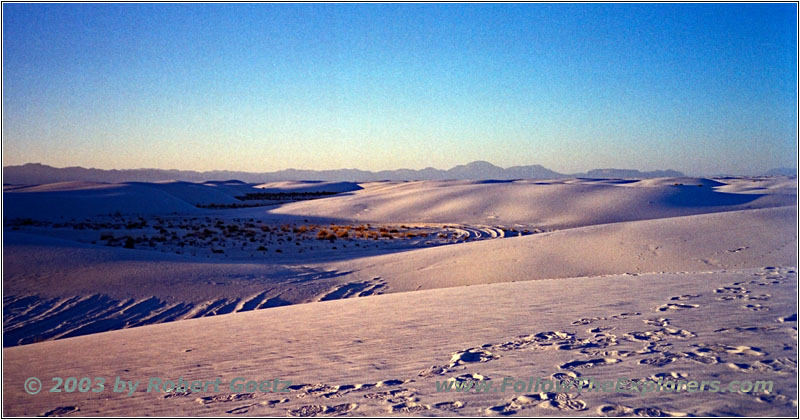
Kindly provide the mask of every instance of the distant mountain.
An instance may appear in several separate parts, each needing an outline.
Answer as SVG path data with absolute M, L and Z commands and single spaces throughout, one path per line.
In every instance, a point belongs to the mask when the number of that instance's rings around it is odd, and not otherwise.
M 290 169 L 273 172 L 258 173 L 231 171 L 210 171 L 206 172 L 153 169 L 111 170 L 77 167 L 57 168 L 37 163 L 32 163 L 16 166 L 7 166 L 3 168 L 3 182 L 7 184 L 39 184 L 68 181 L 111 182 L 128 182 L 132 181 L 149 182 L 172 180 L 199 182 L 211 180 L 239 180 L 250 183 L 260 183 L 278 181 L 311 180 L 326 181 L 354 181 L 359 182 L 389 180 L 444 180 L 448 179 L 465 180 L 491 179 L 498 180 L 523 179 L 554 179 L 576 177 L 605 178 L 631 178 L 682 177 L 682 173 L 670 170 L 663 171 L 641 172 L 637 170 L 607 169 L 594 170 L 581 174 L 562 174 L 548 169 L 540 165 L 517 166 L 502 168 L 485 161 L 477 161 L 464 165 L 459 165 L 447 170 L 428 168 L 419 170 L 403 169 L 373 172 L 353 169 L 325 170 L 321 171 Z
M 798 172 L 797 168 L 775 168 L 771 169 L 764 174 L 767 176 L 797 176 Z

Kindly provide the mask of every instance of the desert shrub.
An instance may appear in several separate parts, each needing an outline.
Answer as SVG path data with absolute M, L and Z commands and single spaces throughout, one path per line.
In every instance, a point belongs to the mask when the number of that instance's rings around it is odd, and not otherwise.
M 140 221 L 136 222 L 129 222 L 126 224 L 126 228 L 130 230 L 135 229 L 139 229 L 143 228 L 147 225 L 146 221 Z
M 123 247 L 129 249 L 134 249 L 134 243 L 135 243 L 133 238 L 129 236 L 127 236 L 126 238 L 125 236 L 125 241 Z

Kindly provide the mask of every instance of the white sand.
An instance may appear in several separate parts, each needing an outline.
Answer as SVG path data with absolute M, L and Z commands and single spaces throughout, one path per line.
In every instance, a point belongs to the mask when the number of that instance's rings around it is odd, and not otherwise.
M 63 337 L 81 336 L 4 348 L 4 414 L 145 415 L 231 415 L 343 414 L 524 415 L 797 415 L 796 350 L 796 294 L 796 179 L 678 179 L 634 181 L 598 180 L 487 182 L 456 181 L 338 185 L 341 195 L 268 207 L 208 210 L 191 206 L 234 197 L 256 187 L 234 183 L 68 184 L 9 189 L 4 194 L 6 217 L 105 222 L 104 213 L 137 214 L 155 225 L 224 222 L 245 228 L 250 219 L 267 224 L 370 224 L 431 233 L 421 239 L 340 240 L 330 242 L 299 235 L 279 243 L 285 252 L 255 253 L 248 247 L 279 238 L 262 234 L 255 243 L 228 241 L 223 254 L 191 252 L 162 244 L 136 249 L 91 244 L 104 229 L 24 225 L 4 229 L 4 345 Z M 771 394 L 668 394 L 632 395 L 579 392 L 568 395 L 534 395 L 530 393 L 436 394 L 434 381 L 471 373 L 497 378 L 553 375 L 559 371 L 604 379 L 643 378 L 663 373 L 700 380 L 774 380 Z M 78 375 L 146 380 L 151 376 L 231 379 L 237 376 L 327 385 L 294 390 L 286 395 L 262 394 L 230 396 L 230 391 L 171 397 L 140 392 L 130 397 L 110 393 L 26 395 L 21 385 L 25 378 Z M 311 182 L 260 186 L 283 192 L 319 191 Z M 457 352 L 481 347 L 490 360 L 475 363 Z M 448 371 L 423 377 L 418 374 L 434 365 Z M 193 229 L 174 228 L 183 235 Z
M 403 414 L 404 410 L 421 410 L 439 415 L 496 415 L 508 409 L 524 415 L 597 415 L 609 410 L 648 410 L 677 415 L 793 415 L 796 411 L 796 322 L 781 322 L 777 319 L 795 313 L 796 273 L 785 270 L 754 269 L 718 272 L 546 280 L 442 289 L 300 305 L 149 326 L 4 349 L 5 415 L 37 415 L 62 407 L 78 407 L 78 415 L 132 415 L 199 416 L 237 414 L 272 416 L 321 405 L 359 415 Z M 436 393 L 435 381 L 476 373 L 493 379 L 539 377 L 548 378 L 560 371 L 603 380 L 642 378 L 670 373 L 688 380 L 750 381 L 771 380 L 775 383 L 771 394 L 611 394 L 583 392 L 561 397 L 517 392 L 477 394 Z M 232 392 L 228 389 L 166 398 L 166 394 L 137 392 L 130 396 L 105 391 L 101 393 L 26 395 L 20 386 L 28 376 L 116 377 L 147 382 L 150 377 L 232 381 L 235 376 L 267 381 L 277 377 L 298 384 L 321 384 L 286 394 Z M 458 353 L 466 349 L 482 349 L 491 361 L 459 364 Z M 562 367 L 572 362 L 600 360 L 610 364 L 588 367 Z M 419 375 L 433 365 L 448 368 L 443 374 Z M 562 338 L 546 339 L 551 331 L 567 333 Z M 689 309 L 664 309 L 670 305 L 688 305 Z M 387 386 L 362 387 L 392 380 Z M 759 311 L 749 310 L 746 305 L 758 305 Z

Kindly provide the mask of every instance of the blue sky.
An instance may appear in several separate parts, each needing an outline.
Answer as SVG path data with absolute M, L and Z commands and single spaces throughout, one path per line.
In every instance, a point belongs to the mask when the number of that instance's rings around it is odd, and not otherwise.
M 475 160 L 486 160 L 501 166 L 539 164 L 564 173 L 604 167 L 650 169 L 671 168 L 693 174 L 758 173 L 773 167 L 796 167 L 797 144 L 797 10 L 795 4 L 263 4 L 3 4 L 3 165 L 39 162 L 57 166 L 268 171 L 290 168 L 316 169 L 357 168 L 369 170 L 434 167 L 445 168 Z

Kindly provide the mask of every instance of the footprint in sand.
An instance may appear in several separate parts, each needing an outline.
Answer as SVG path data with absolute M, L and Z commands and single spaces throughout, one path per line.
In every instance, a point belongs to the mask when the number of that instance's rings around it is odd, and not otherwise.
M 449 401 L 437 403 L 432 406 L 437 409 L 451 411 L 455 411 L 460 409 L 464 407 L 466 403 L 459 401 Z
M 621 359 L 609 358 L 595 358 L 597 359 L 581 360 L 576 360 L 565 363 L 559 366 L 560 369 L 577 369 L 590 368 L 592 367 L 609 365 L 618 363 L 622 361 Z
M 487 362 L 498 358 L 499 356 L 482 349 L 476 348 L 466 349 L 466 350 L 454 353 L 451 357 L 450 368 L 467 363 Z
M 376 387 L 385 387 L 399 385 L 408 382 L 408 381 L 396 379 L 388 379 L 390 380 L 385 380 L 379 381 L 373 385 Z
M 722 301 L 735 300 L 745 299 L 750 291 L 742 287 L 736 286 L 728 286 L 715 289 L 713 293 L 723 295 L 714 299 Z
M 61 416 L 79 411 L 79 408 L 76 406 L 59 406 L 52 410 L 50 410 L 42 414 L 41 416 L 46 417 L 52 417 Z
M 656 308 L 655 310 L 660 312 L 673 311 L 696 308 L 700 306 L 696 304 L 672 303 L 667 303 Z
M 607 331 L 615 330 L 617 328 L 613 326 L 603 326 L 605 327 L 600 327 L 589 329 L 586 330 L 587 333 L 596 334 L 601 333 Z
M 452 381 L 456 383 L 460 383 L 470 381 L 476 382 L 481 381 L 486 381 L 491 379 L 486 376 L 480 374 L 474 373 L 469 373 L 467 374 L 463 374 L 453 378 L 449 378 L 448 381 Z
M 603 405 L 597 408 L 597 414 L 603 416 L 614 417 L 618 417 L 629 416 L 633 414 L 633 408 L 621 405 L 616 404 L 612 405 Z
M 665 327 L 670 325 L 670 320 L 666 318 L 662 318 L 660 317 L 658 318 L 648 319 L 644 319 L 643 321 L 646 325 L 659 326 Z
M 304 398 L 309 395 L 328 399 L 338 398 L 355 391 L 365 391 L 373 388 L 388 387 L 402 384 L 410 381 L 393 379 L 376 382 L 378 383 L 352 384 L 337 385 L 317 384 L 298 384 L 287 387 L 294 391 L 299 391 L 296 398 Z
M 749 327 L 744 327 L 722 328 L 713 331 L 716 333 L 728 333 L 737 332 L 735 333 L 744 332 L 758 332 L 760 333 L 777 330 L 779 327 L 771 326 L 753 326 Z
M 670 298 L 671 301 L 683 301 L 691 299 L 700 297 L 702 295 L 698 294 L 687 294 L 685 295 L 675 296 Z
M 742 287 L 736 286 L 727 286 L 725 287 L 721 287 L 714 290 L 714 293 L 719 294 L 745 294 L 750 292 L 746 289 Z
M 647 379 L 655 381 L 664 380 L 672 380 L 683 379 L 688 377 L 688 373 L 669 371 L 671 372 L 663 372 L 657 373 L 651 376 Z
M 298 398 L 304 398 L 309 395 L 317 397 L 330 398 L 336 396 L 340 396 L 343 394 L 338 393 L 340 387 L 323 384 L 315 384 L 311 385 L 303 385 L 299 387 L 289 388 L 297 391 L 301 391 L 295 396 Z
M 167 399 L 179 397 L 185 397 L 191 395 L 191 391 L 178 392 L 172 391 L 167 393 L 161 398 Z
M 341 415 L 346 414 L 352 411 L 358 407 L 358 405 L 354 403 L 348 404 L 341 404 L 327 407 L 324 414 L 333 415 Z
M 418 372 L 418 376 L 423 377 L 429 377 L 438 375 L 442 375 L 448 372 L 450 370 L 446 366 L 434 365 L 430 367 L 422 370 Z
M 717 357 L 708 353 L 698 351 L 696 352 L 690 352 L 682 353 L 681 357 L 697 363 L 704 364 L 715 364 L 720 363 L 721 360 Z
M 576 379 L 581 376 L 579 372 L 568 371 L 566 372 L 561 372 L 555 373 L 551 376 L 554 380 L 561 381 L 573 380 Z
M 719 297 L 714 298 L 719 301 L 728 301 L 745 299 L 748 295 L 740 294 L 732 294 L 728 295 L 723 295 Z
M 666 327 L 656 331 L 667 336 L 683 339 L 686 339 L 696 337 L 695 333 L 687 330 L 676 328 Z
M 252 404 L 248 405 L 239 407 L 229 410 L 226 411 L 227 414 L 243 414 L 249 412 L 251 408 L 255 407 L 257 405 L 255 404 Z
M 642 349 L 634 351 L 633 353 L 638 354 L 651 354 L 660 353 L 664 352 L 668 350 L 672 347 L 672 344 L 660 341 L 653 341 L 649 342 L 644 342 L 647 344 Z
M 381 400 L 393 404 L 418 400 L 414 389 L 398 389 L 396 390 L 384 391 L 365 394 L 364 398 Z
M 609 347 L 617 344 L 617 336 L 612 334 L 604 333 L 600 333 L 591 338 L 580 340 L 575 340 L 559 345 L 558 350 L 581 350 L 582 354 L 588 351 L 593 351 L 589 349 L 600 349 Z
M 746 247 L 740 247 L 733 249 L 732 249 L 726 251 L 730 253 L 735 253 L 743 251 L 749 248 L 749 247 L 744 246 Z
M 725 353 L 730 354 L 746 356 L 753 356 L 757 357 L 764 356 L 768 353 L 763 352 L 760 348 L 743 345 L 736 346 L 722 345 L 716 345 L 694 344 L 693 347 L 696 347 L 698 352 L 703 353 L 716 353 L 721 354 Z
M 622 320 L 626 319 L 630 317 L 642 315 L 640 312 L 625 312 L 611 316 L 607 319 L 614 320 Z
M 266 406 L 272 408 L 273 408 L 279 404 L 286 403 L 290 401 L 289 398 L 282 398 L 284 399 L 276 400 L 272 400 L 261 402 L 260 405 Z
M 319 405 L 305 405 L 293 410 L 288 410 L 287 412 L 288 416 L 299 417 L 313 417 L 319 415 L 339 415 L 348 413 L 358 407 L 357 404 L 341 404 L 333 406 Z
M 557 331 L 547 331 L 545 332 L 541 332 L 534 335 L 533 334 L 533 338 L 539 341 L 565 340 L 574 338 L 574 333 Z
M 581 350 L 580 353 L 588 355 L 592 357 L 613 358 L 623 357 L 627 357 L 632 356 L 633 352 L 625 350 Z
M 485 411 L 487 415 L 510 415 L 515 414 L 518 410 L 536 407 L 566 411 L 581 411 L 586 409 L 587 405 L 584 401 L 577 399 L 575 395 L 560 393 L 550 392 L 548 393 L 539 393 L 514 397 L 507 403 L 487 408 Z
M 526 349 L 526 348 L 543 349 L 554 345 L 567 343 L 574 340 L 575 334 L 570 332 L 552 331 L 547 331 L 534 334 L 520 336 L 516 339 L 500 344 L 485 344 L 480 348 L 502 351 L 508 351 Z
M 662 367 L 675 361 L 680 357 L 680 355 L 666 352 L 665 352 L 660 355 L 655 357 L 645 358 L 641 359 L 638 363 L 641 365 L 647 365 L 657 367 Z
M 432 406 L 425 404 L 419 403 L 411 401 L 406 401 L 401 403 L 393 405 L 387 410 L 391 413 L 413 413 L 430 410 Z
M 751 363 L 728 363 L 727 365 L 732 369 L 745 372 L 761 372 L 779 374 L 793 374 L 797 372 L 797 363 L 795 360 L 787 358 L 778 358 L 774 359 L 765 359 Z
M 594 322 L 608 319 L 605 317 L 594 317 L 592 318 L 582 318 L 578 320 L 571 323 L 573 325 L 588 325 Z
M 688 416 L 688 413 L 669 411 L 662 410 L 655 407 L 633 408 L 623 405 L 616 404 L 612 405 L 603 405 L 597 408 L 597 413 L 602 416 L 617 417 L 628 416 L 651 417 L 683 417 Z
M 241 401 L 254 398 L 254 393 L 241 393 L 239 394 L 233 394 L 217 395 L 197 398 L 195 401 L 205 405 L 209 404 L 218 403 Z
M 761 395 L 756 398 L 756 401 L 764 403 L 785 405 L 789 405 L 797 408 L 797 400 L 792 399 L 784 395 L 780 394 L 768 394 L 766 395 Z
M 740 307 L 753 311 L 768 311 L 771 309 L 768 307 L 764 306 L 760 304 L 746 304 L 748 305 L 743 305 Z
M 644 341 L 651 342 L 660 341 L 672 338 L 686 339 L 696 337 L 696 334 L 690 331 L 686 330 L 668 327 L 665 327 L 658 330 L 638 332 L 632 332 L 624 334 L 622 337 L 629 341 L 637 341 L 639 342 Z

